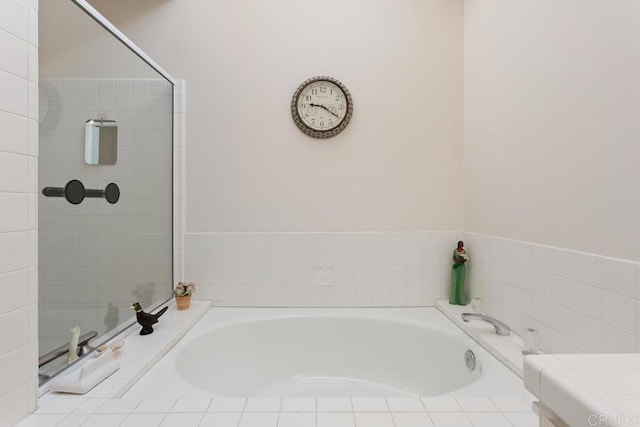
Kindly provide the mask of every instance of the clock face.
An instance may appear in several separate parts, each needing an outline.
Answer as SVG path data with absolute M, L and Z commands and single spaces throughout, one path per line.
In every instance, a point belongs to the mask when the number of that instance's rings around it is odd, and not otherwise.
M 305 133 L 315 138 L 327 138 L 338 134 L 347 126 L 352 114 L 352 99 L 347 89 L 341 82 L 329 77 L 314 77 L 301 84 L 296 91 L 292 100 L 291 109 L 293 118 L 298 127 Z

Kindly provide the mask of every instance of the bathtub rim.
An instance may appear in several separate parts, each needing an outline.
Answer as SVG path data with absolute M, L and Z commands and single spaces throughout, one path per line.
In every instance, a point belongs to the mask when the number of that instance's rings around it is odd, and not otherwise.
M 164 367 L 163 373 L 171 369 L 166 363 L 176 363 L 171 358 L 175 359 L 191 341 L 202 335 L 218 329 L 240 323 L 236 317 L 242 313 L 241 322 L 283 318 L 282 312 L 288 313 L 288 317 L 300 317 L 302 313 L 307 313 L 303 317 L 318 317 L 318 313 L 322 313 L 322 317 L 351 317 L 361 319 L 368 319 L 389 321 L 389 317 L 394 317 L 401 313 L 403 320 L 398 323 L 409 324 L 423 328 L 424 324 L 418 323 L 433 320 L 438 333 L 445 332 L 438 328 L 449 328 L 448 335 L 459 342 L 465 347 L 473 351 L 482 368 L 481 374 L 469 384 L 463 387 L 438 396 L 444 396 L 464 394 L 473 395 L 471 391 L 485 387 L 490 384 L 493 377 L 503 378 L 514 374 L 503 363 L 491 354 L 436 307 L 376 307 L 338 308 L 316 307 L 291 308 L 287 307 L 218 307 L 214 306 L 192 327 L 188 334 L 181 339 L 159 362 L 126 392 L 126 397 L 146 397 L 144 393 L 139 393 L 144 386 L 145 377 L 153 374 L 153 368 L 157 371 Z M 178 385 L 205 393 L 214 394 L 209 390 L 205 390 L 190 382 L 174 371 L 171 380 L 177 380 Z M 524 390 L 523 385 L 519 383 L 517 392 L 521 394 Z M 211 320 L 207 318 L 216 318 L 216 324 L 206 324 Z M 341 315 L 330 315 L 333 313 L 341 313 Z M 408 320 L 406 314 L 411 313 Z M 520 378 L 514 377 L 519 382 Z M 225 317 L 231 315 L 231 319 Z

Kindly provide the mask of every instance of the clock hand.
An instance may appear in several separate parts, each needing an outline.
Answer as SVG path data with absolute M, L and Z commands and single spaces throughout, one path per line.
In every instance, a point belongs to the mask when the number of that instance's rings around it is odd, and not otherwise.
M 319 104 L 310 103 L 309 105 L 313 107 L 319 107 L 324 109 L 337 118 L 339 118 L 339 116 L 323 105 Z

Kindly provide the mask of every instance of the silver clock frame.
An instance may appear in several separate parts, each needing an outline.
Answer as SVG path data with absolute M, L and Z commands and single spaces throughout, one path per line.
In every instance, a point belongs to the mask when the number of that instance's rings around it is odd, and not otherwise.
M 327 76 L 317 76 L 308 79 L 298 86 L 292 97 L 291 106 L 291 111 L 292 117 L 295 123 L 300 130 L 311 137 L 323 139 L 332 137 L 342 132 L 348 125 L 353 113 L 353 101 L 350 93 L 344 84 L 337 79 Z M 333 128 L 325 130 L 317 130 L 310 127 L 303 121 L 299 114 L 297 106 L 300 96 L 308 85 L 320 81 L 325 81 L 334 84 L 342 90 L 345 95 L 346 101 L 346 112 L 342 121 Z

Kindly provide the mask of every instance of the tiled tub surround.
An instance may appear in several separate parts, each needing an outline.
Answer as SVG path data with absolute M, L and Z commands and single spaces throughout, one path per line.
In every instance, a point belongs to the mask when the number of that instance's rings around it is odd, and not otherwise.
M 539 331 L 542 351 L 549 353 L 624 353 L 640 351 L 640 280 L 638 263 L 626 260 L 616 259 L 553 247 L 465 232 L 462 236 L 471 259 L 467 276 L 468 289 L 472 296 L 482 298 L 487 313 L 504 321 L 520 332 L 527 327 L 533 327 Z
M 49 394 L 42 397 L 40 410 L 23 422 L 20 426 L 132 426 L 143 425 L 148 426 L 289 427 L 339 427 L 343 426 L 362 427 L 538 427 L 538 418 L 531 410 L 530 397 L 518 397 L 502 395 L 498 393 L 490 395 L 450 395 L 435 397 L 398 397 L 360 398 L 356 397 L 262 398 L 213 398 L 209 396 L 189 394 L 159 398 L 127 397 L 120 399 L 106 398 L 122 388 L 124 380 L 115 378 L 119 374 L 132 376 L 132 372 L 124 367 L 92 394 L 84 396 Z M 156 346 L 142 352 L 139 345 L 128 340 L 144 343 L 148 338 L 159 337 L 167 331 L 160 326 L 153 335 L 142 337 L 136 334 L 130 335 L 123 350 L 133 350 L 137 366 L 146 366 L 145 357 L 148 361 L 156 356 Z M 182 320 L 171 317 L 171 329 L 176 331 L 182 329 Z M 181 313 L 170 310 L 167 315 L 175 316 Z
M 431 306 L 437 299 L 448 298 L 450 282 L 451 257 L 460 233 L 453 231 L 418 231 L 414 232 L 342 232 L 296 233 L 186 233 L 185 238 L 185 277 L 199 285 L 196 297 L 213 301 L 214 305 L 227 306 L 287 306 L 336 307 L 375 306 Z
M 116 182 L 122 191 L 118 204 L 112 205 L 101 199 L 85 199 L 81 205 L 73 206 L 61 198 L 39 197 L 39 281 L 40 299 L 39 338 L 41 354 L 68 341 L 70 328 L 80 324 L 84 332 L 94 330 L 103 333 L 131 317 L 130 303 L 137 300 L 145 306 L 168 297 L 172 281 L 171 262 L 172 111 L 171 84 L 165 80 L 89 79 L 40 79 L 42 119 L 40 125 L 39 187 L 62 186 L 71 179 L 81 179 L 87 188 L 103 188 L 108 182 Z M 91 118 L 115 119 L 118 124 L 118 159 L 115 165 L 87 165 L 84 161 L 84 123 Z

